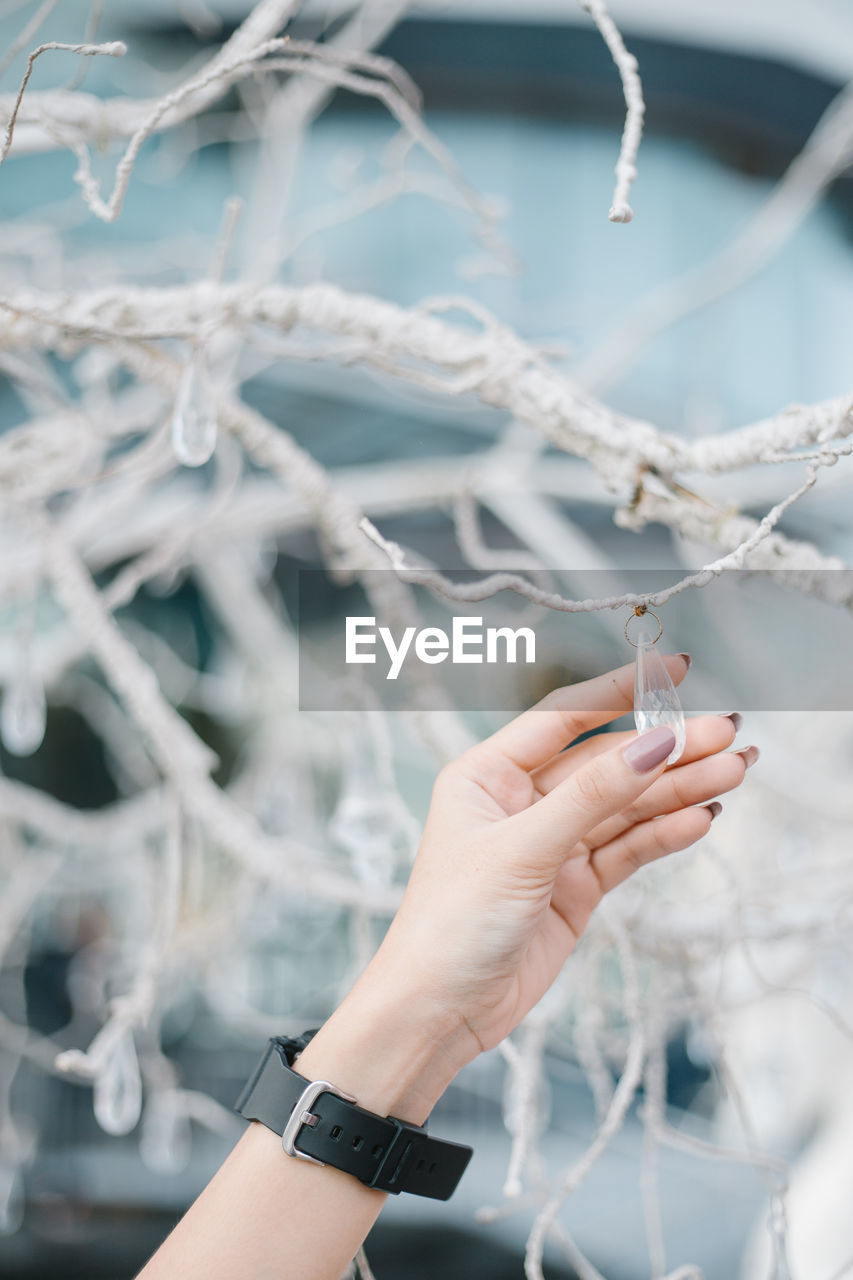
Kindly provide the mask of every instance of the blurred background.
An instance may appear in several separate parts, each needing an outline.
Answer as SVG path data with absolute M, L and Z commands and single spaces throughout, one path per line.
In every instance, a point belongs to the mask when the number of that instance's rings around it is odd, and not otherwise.
M 499 219 L 500 246 L 471 237 L 472 219 L 423 162 L 402 168 L 398 126 L 375 100 L 336 91 L 303 136 L 275 127 L 258 140 L 257 120 L 275 121 L 274 86 L 257 76 L 142 148 L 119 220 L 99 222 L 82 203 L 70 151 L 13 152 L 0 174 L 0 288 L 58 293 L 116 283 L 166 288 L 210 274 L 229 199 L 241 199 L 223 278 L 301 286 L 321 281 L 409 306 L 464 294 L 616 410 L 691 439 L 848 392 L 853 311 L 853 182 L 844 174 L 714 301 L 656 329 L 655 290 L 716 260 L 757 216 L 853 69 L 853 11 L 839 0 L 691 4 L 614 0 L 612 12 L 642 72 L 647 112 L 629 227 L 607 222 L 625 103 L 611 56 L 585 12 L 568 3 L 473 0 L 469 3 L 371 6 L 380 52 L 403 66 L 423 92 L 425 120 Z M 218 754 L 217 780 L 274 835 L 296 836 L 377 896 L 376 911 L 248 878 L 186 813 L 164 822 L 182 850 L 177 872 L 152 834 L 157 771 L 122 719 L 91 657 L 52 662 L 44 741 L 29 754 L 4 730 L 0 1007 L 0 1275 L 131 1278 L 211 1174 L 242 1128 L 229 1110 L 267 1034 L 318 1025 L 382 937 L 389 897 L 404 881 L 438 763 L 410 726 L 363 708 L 299 716 L 289 627 L 268 641 L 266 627 L 294 615 L 297 570 L 324 566 L 324 539 L 259 486 L 229 525 L 236 556 L 187 552 L 147 579 L 115 615 L 189 725 Z M 692 1262 L 711 1280 L 737 1276 L 839 1280 L 853 1272 L 853 1239 L 843 1206 L 853 1183 L 848 916 L 853 723 L 848 712 L 813 714 L 794 695 L 773 711 L 748 706 L 747 740 L 762 746 L 764 777 L 726 804 L 726 823 L 694 857 L 651 869 L 624 909 L 640 922 L 632 936 L 646 1016 L 659 1024 L 659 1046 L 622 1126 L 563 1212 L 566 1237 L 557 1232 L 546 1247 L 547 1276 L 635 1280 Z M 585 1150 L 624 1062 L 626 962 L 612 921 L 591 936 L 543 1017 L 518 1037 L 534 1083 L 497 1051 L 466 1071 L 435 1112 L 433 1130 L 473 1144 L 475 1158 L 451 1203 L 390 1202 L 367 1247 L 378 1280 L 518 1277 L 540 1187 Z M 506 413 L 307 352 L 260 346 L 222 354 L 244 402 L 284 429 L 381 523 L 383 533 L 447 570 L 466 565 L 447 497 L 394 503 L 396 487 L 414 471 L 454 478 L 515 431 Z M 249 4 L 106 0 L 96 39 L 126 41 L 128 56 L 87 60 L 85 93 L 155 98 L 204 63 L 247 15 Z M 698 568 L 713 553 L 660 524 L 634 533 L 613 523 L 614 498 L 580 461 L 552 502 L 560 530 L 531 545 L 568 590 L 585 571 Z M 153 474 L 114 516 L 115 540 L 88 544 L 87 560 L 102 590 L 134 559 L 138 529 L 158 526 L 161 494 L 190 513 L 218 495 L 225 504 L 260 465 L 239 466 L 224 448 L 204 469 Z M 11 359 L 0 365 L 0 428 L 10 433 L 44 412 L 42 378 L 70 397 L 123 394 L 130 376 L 72 346 L 22 373 Z M 140 960 L 173 876 L 181 881 L 177 939 L 151 976 L 150 1015 L 118 1038 L 96 1083 L 55 1071 L 56 1051 L 87 1048 L 119 996 L 139 991 Z M 2 92 L 15 93 L 30 50 L 43 40 L 81 42 L 94 15 L 89 3 L 63 0 L 28 34 L 39 5 L 0 3 Z M 784 530 L 847 562 L 853 554 L 849 475 L 842 463 L 787 515 Z M 520 685 L 520 702 L 625 659 L 620 626 L 555 637 L 546 669 Z M 22 635 L 49 654 L 57 609 L 19 584 L 4 594 L 3 677 L 10 689 Z M 771 466 L 701 478 L 707 499 L 759 517 L 794 485 Z M 509 556 L 526 551 L 522 502 L 480 512 L 482 541 Z M 709 610 L 672 647 L 706 644 L 738 658 L 732 619 Z M 295 39 L 328 41 L 348 16 L 340 7 L 309 3 L 288 28 Z M 313 596 L 317 647 L 353 596 L 325 572 Z M 65 87 L 79 71 L 72 55 L 49 53 L 35 64 L 31 90 Z M 504 1200 L 504 1177 L 523 1124 L 531 1131 L 522 1197 Z M 167 408 L 142 402 L 133 440 L 162 427 Z M 651 1153 L 643 1112 L 656 1108 L 671 1137 Z M 113 145 L 92 161 L 109 190 L 117 153 Z M 26 818 L 33 791 L 65 806 Z M 256 585 L 271 617 L 238 594 L 242 581 Z M 772 644 L 793 644 L 782 608 Z M 475 733 L 501 717 L 471 719 Z

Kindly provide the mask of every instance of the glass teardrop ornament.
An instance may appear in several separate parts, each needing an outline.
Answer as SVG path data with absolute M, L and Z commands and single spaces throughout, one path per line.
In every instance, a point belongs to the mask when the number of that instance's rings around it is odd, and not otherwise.
M 32 755 L 42 744 L 46 727 L 46 704 L 44 686 L 27 664 L 20 668 L 10 684 L 5 689 L 0 710 L 0 732 L 4 746 L 11 754 L 21 757 Z
M 390 808 L 388 795 L 379 784 L 369 764 L 356 746 L 351 745 L 347 754 L 345 775 L 339 800 L 329 822 L 328 833 L 334 843 L 349 854 L 352 870 L 361 883 L 372 888 L 386 888 L 392 883 L 398 858 L 399 826 Z
M 150 1095 L 145 1107 L 139 1146 L 142 1159 L 148 1168 L 161 1175 L 181 1173 L 187 1166 L 191 1157 L 192 1141 L 189 1116 L 180 1091 L 176 1089 L 165 1089 Z
M 333 841 L 349 854 L 353 871 L 360 883 L 373 888 L 384 888 L 392 883 L 396 861 L 396 826 L 387 804 L 382 798 L 370 793 L 361 793 L 355 788 L 348 788 L 342 796 L 330 821 L 329 833 Z
M 502 1116 L 505 1127 L 511 1135 L 516 1135 L 520 1128 L 528 1127 L 532 1138 L 540 1136 L 549 1126 L 552 1108 L 552 1090 L 540 1064 L 531 1078 L 525 1071 L 520 1079 L 518 1071 L 506 1073 L 502 1097 Z
M 176 399 L 172 421 L 172 444 L 176 458 L 183 466 L 197 467 L 204 465 L 212 456 L 216 447 L 218 433 L 215 405 L 198 359 L 193 359 L 187 366 L 181 379 Z
M 672 729 L 676 736 L 676 742 L 666 764 L 674 764 L 683 753 L 685 745 L 685 724 L 683 710 L 677 693 L 662 658 L 656 649 L 653 634 L 648 625 L 644 623 L 640 627 L 636 643 L 637 650 L 635 676 L 634 713 L 636 728 L 639 733 L 664 725 Z
M 13 1164 L 2 1164 L 0 1168 L 0 1236 L 10 1236 L 15 1234 L 22 1224 L 24 1212 L 24 1188 L 20 1170 Z
M 106 1133 L 117 1136 L 129 1133 L 138 1122 L 142 1107 L 142 1082 L 133 1034 L 129 1030 L 124 1032 L 114 1045 L 109 1059 L 103 1071 L 94 1082 L 93 1104 L 95 1117 L 99 1125 Z

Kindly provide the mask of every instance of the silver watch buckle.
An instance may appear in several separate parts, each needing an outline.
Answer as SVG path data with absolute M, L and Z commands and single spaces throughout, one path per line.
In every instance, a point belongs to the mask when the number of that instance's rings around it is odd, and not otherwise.
M 326 1162 L 320 1160 L 297 1149 L 294 1142 L 303 1127 L 314 1128 L 320 1119 L 311 1109 L 318 1097 L 324 1093 L 330 1093 L 350 1103 L 356 1103 L 356 1098 L 341 1090 L 326 1080 L 310 1081 L 299 1097 L 291 1112 L 282 1134 L 282 1147 L 285 1153 L 296 1158 L 324 1167 Z

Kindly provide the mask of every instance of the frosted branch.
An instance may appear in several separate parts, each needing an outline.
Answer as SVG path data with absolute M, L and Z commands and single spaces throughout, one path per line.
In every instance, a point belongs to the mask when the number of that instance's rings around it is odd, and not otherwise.
M 692 313 L 711 304 L 737 288 L 769 262 L 807 218 L 828 186 L 847 169 L 853 159 L 853 82 L 837 95 L 820 119 L 805 147 L 799 152 L 765 202 L 747 224 L 719 253 L 659 288 L 629 308 L 611 334 L 575 367 L 574 373 L 582 386 L 603 389 L 617 381 L 654 337 Z
M 592 17 L 613 58 L 621 79 L 626 105 L 626 116 L 616 168 L 616 185 L 608 217 L 611 222 L 626 223 L 632 221 L 634 215 L 629 200 L 632 185 L 637 175 L 636 160 L 642 135 L 645 106 L 637 59 L 626 49 L 622 36 L 602 0 L 581 0 L 582 6 Z
M 120 57 L 127 53 L 127 46 L 121 42 L 109 42 L 102 44 L 82 44 L 76 45 L 54 42 L 48 42 L 35 49 L 28 57 L 26 70 L 10 115 L 2 147 L 0 147 L 0 166 L 4 162 L 11 148 L 16 123 L 25 91 L 29 82 L 36 59 L 47 51 L 67 51 L 86 57 L 101 55 L 113 57 Z

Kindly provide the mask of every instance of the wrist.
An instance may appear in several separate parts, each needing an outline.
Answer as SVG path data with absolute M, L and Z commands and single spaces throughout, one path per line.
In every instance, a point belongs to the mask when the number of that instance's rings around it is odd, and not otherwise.
M 374 962 L 294 1063 L 294 1069 L 308 1080 L 326 1078 L 355 1097 L 360 1106 L 381 1115 L 390 1115 L 421 1126 L 438 1100 L 470 1055 L 470 1034 L 455 1016 L 442 1009 L 425 994 L 400 989 Z

